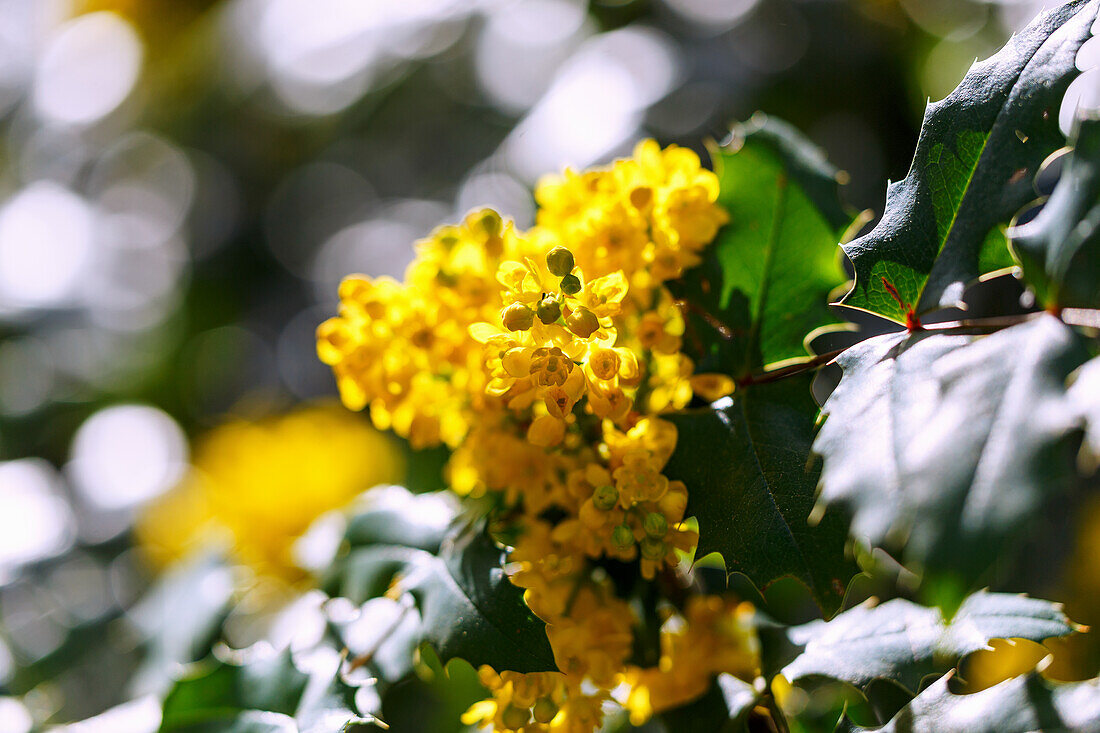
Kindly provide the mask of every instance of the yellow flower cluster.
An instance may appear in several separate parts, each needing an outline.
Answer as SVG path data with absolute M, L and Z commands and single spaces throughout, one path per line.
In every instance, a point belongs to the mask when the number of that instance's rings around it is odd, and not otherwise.
M 674 569 L 695 546 L 698 535 L 684 523 L 688 489 L 662 473 L 678 440 L 675 427 L 658 415 L 687 405 L 697 388 L 707 399 L 733 386 L 718 375 L 695 375 L 692 361 L 680 351 L 686 323 L 664 283 L 695 264 L 728 216 L 717 202 L 718 180 L 690 150 L 642 142 L 632 157 L 602 169 L 547 179 L 535 191 L 540 208 L 535 228 L 522 232 L 490 210 L 471 212 L 461 225 L 440 228 L 420 244 L 403 283 L 354 275 L 342 284 L 340 314 L 318 328 L 318 353 L 334 370 L 344 403 L 353 410 L 368 407 L 376 427 L 392 429 L 418 447 L 444 443 L 453 449 L 447 468 L 448 483 L 460 496 L 494 496 L 497 528 L 516 538 L 506 571 L 543 622 L 560 672 L 527 675 L 483 668 L 479 674 L 492 696 L 468 710 L 462 721 L 500 731 L 590 733 L 601 724 L 605 706 L 628 705 L 635 720 L 701 694 L 718 671 L 753 674 L 759 654 L 743 608 L 726 607 L 720 599 L 692 602 L 668 624 L 661 667 L 647 670 L 630 666 L 638 619 L 599 563 L 635 564 L 642 579 L 676 581 Z M 703 665 L 685 647 L 698 642 L 709 660 Z
M 313 405 L 282 416 L 252 421 L 237 418 L 212 430 L 195 444 L 193 467 L 180 484 L 147 507 L 134 528 L 140 545 L 154 563 L 162 565 L 205 547 L 221 546 L 260 574 L 292 580 L 305 575 L 292 559 L 292 545 L 319 515 L 347 504 L 352 498 L 375 485 L 397 481 L 403 475 L 402 458 L 390 440 L 336 405 Z

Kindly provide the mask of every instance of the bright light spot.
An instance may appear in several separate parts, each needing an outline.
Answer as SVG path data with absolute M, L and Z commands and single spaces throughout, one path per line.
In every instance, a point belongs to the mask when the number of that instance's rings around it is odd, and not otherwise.
M 74 521 L 68 505 L 58 487 L 59 477 L 49 464 L 39 459 L 21 459 L 0 463 L 0 506 L 4 507 L 0 515 L 0 579 L 21 564 L 57 555 L 69 546 L 74 536 Z
M 0 729 L 9 733 L 28 733 L 32 730 L 34 723 L 32 716 L 25 706 L 15 698 L 9 697 L 0 697 Z
M 156 696 L 148 695 L 111 708 L 97 716 L 58 729 L 58 733 L 153 733 L 159 729 L 162 716 L 160 702 Z
M 51 40 L 40 58 L 36 71 L 33 93 L 34 106 L 39 115 L 53 122 L 82 125 L 93 123 L 108 114 L 126 99 L 137 80 L 142 60 L 142 45 L 133 28 L 121 16 L 108 12 L 98 12 L 80 16 L 67 23 Z
M 82 198 L 57 184 L 43 181 L 31 184 L 13 197 L 0 210 L 0 302 L 18 308 L 50 307 L 62 305 L 72 297 L 89 261 L 93 245 L 94 219 L 92 211 Z
M 1069 135 L 1072 129 L 1075 117 L 1085 114 L 1094 114 L 1100 111 L 1100 68 L 1094 68 L 1081 74 L 1071 83 L 1066 92 L 1059 113 L 1059 125 L 1063 133 Z
M 508 137 L 504 144 L 505 155 L 516 172 L 530 183 L 546 172 L 559 170 L 564 166 L 582 167 L 592 164 L 621 146 L 637 133 L 645 108 L 669 92 L 675 82 L 678 70 L 674 47 L 664 35 L 652 30 L 627 29 L 601 35 L 587 42 L 561 70 L 546 95 Z
M 299 567 L 316 572 L 321 572 L 328 568 L 336 557 L 341 544 L 346 527 L 346 520 L 342 512 L 336 511 L 327 513 L 315 520 L 308 530 L 293 544 L 292 551 L 294 561 Z
M 472 5 L 454 0 L 404 0 L 398 3 L 379 0 L 274 0 L 259 5 L 259 23 L 253 20 L 256 50 L 274 90 L 286 105 L 299 112 L 321 114 L 335 112 L 358 99 L 378 77 L 404 60 L 420 56 L 423 51 L 441 50 L 434 31 L 446 22 L 470 14 Z
M 187 442 L 179 426 L 164 412 L 148 406 L 126 405 L 104 409 L 92 416 L 80 427 L 73 441 L 71 462 L 68 467 L 75 487 L 94 507 L 105 510 L 129 509 L 154 497 L 176 484 L 186 467 Z
M 507 173 L 489 172 L 471 175 L 463 182 L 456 199 L 456 214 L 460 216 L 475 208 L 489 207 L 506 214 L 515 221 L 518 227 L 526 228 L 535 222 L 534 203 L 529 189 Z
M 574 0 L 530 0 L 526 2 L 508 3 L 488 15 L 487 23 L 478 39 L 475 62 L 479 83 L 500 107 L 517 111 L 527 109 L 542 96 L 560 66 L 568 57 L 581 37 L 590 34 L 584 5 Z
M 687 20 L 698 25 L 706 26 L 715 31 L 723 30 L 733 26 L 758 4 L 759 0 L 664 0 L 667 5 Z

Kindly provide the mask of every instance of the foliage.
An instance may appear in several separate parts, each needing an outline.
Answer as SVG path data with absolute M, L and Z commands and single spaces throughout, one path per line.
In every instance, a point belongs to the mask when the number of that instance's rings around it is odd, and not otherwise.
M 1041 163 L 1064 143 L 1054 113 L 1077 70 L 1075 64 L 1078 49 L 1088 38 L 1097 13 L 1096 3 L 1074 0 L 1042 14 L 992 58 L 975 64 L 956 90 L 943 100 L 928 106 L 909 176 L 889 187 L 883 218 L 870 233 L 843 246 L 855 269 L 855 285 L 843 302 L 899 321 L 961 300 L 963 287 L 982 274 L 1010 264 L 1001 227 L 1034 196 L 1031 180 Z
M 1072 510 L 1093 487 L 1100 448 L 1097 245 L 1099 119 L 1079 119 L 1058 187 L 1033 219 L 1016 215 L 1035 196 L 1031 178 L 1062 141 L 1052 112 L 1073 78 L 1077 54 L 1096 19 L 1098 3 L 1073 0 L 1042 15 L 993 57 L 974 66 L 953 93 L 927 110 L 909 176 L 889 189 L 882 218 L 867 234 L 845 243 L 853 218 L 840 203 L 840 174 L 791 125 L 760 116 L 734 128 L 731 142 L 713 151 L 713 173 L 690 150 L 646 141 L 607 168 L 566 172 L 539 183 L 537 224 L 526 231 L 490 209 L 479 210 L 423 239 L 403 281 L 352 275 L 340 287 L 340 311 L 318 328 L 318 356 L 333 369 L 344 404 L 420 449 L 446 452 L 446 491 L 418 494 L 396 487 L 373 489 L 348 511 L 318 583 L 325 593 L 322 642 L 308 654 L 288 643 L 272 654 L 228 650 L 191 632 L 181 662 L 211 650 L 164 697 L 162 730 L 333 731 L 373 723 L 391 692 L 474 667 L 482 700 L 470 700 L 461 724 L 524 733 L 588 733 L 602 727 L 701 730 L 812 729 L 837 722 L 837 700 L 851 704 L 839 724 L 848 730 L 1088 729 L 1100 724 L 1095 681 L 1056 685 L 1031 672 L 966 696 L 950 689 L 954 669 L 996 639 L 1044 641 L 1084 631 L 1055 602 L 982 589 L 1024 570 L 1028 543 L 1051 543 L 1036 518 Z M 967 285 L 1012 261 L 1044 311 L 998 313 L 990 318 L 936 323 L 935 309 L 960 303 Z M 836 320 L 827 298 L 843 280 L 838 247 L 848 254 L 856 278 L 843 302 L 905 325 L 830 354 L 807 354 L 805 338 Z M 333 478 L 297 487 L 315 502 L 273 527 L 228 522 L 237 538 L 264 537 L 258 571 L 274 574 L 310 521 L 352 492 Z M 802 584 L 823 618 L 780 619 L 771 606 L 788 577 Z M 361 468 L 377 446 L 365 439 L 322 446 L 308 456 Z M 831 362 L 840 381 L 819 409 L 813 398 L 815 371 Z M 898 597 L 855 604 L 853 580 L 862 566 L 865 582 Z M 271 445 L 273 484 L 305 463 Z M 225 607 L 216 602 L 195 625 L 204 632 Z

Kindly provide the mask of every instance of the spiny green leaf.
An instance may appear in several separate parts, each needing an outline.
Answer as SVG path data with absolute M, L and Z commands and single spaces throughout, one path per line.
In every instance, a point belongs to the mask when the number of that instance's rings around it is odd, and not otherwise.
M 659 716 L 668 733 L 718 733 L 742 730 L 746 718 L 761 695 L 752 685 L 729 674 L 719 674 L 703 696 L 687 704 L 664 712 Z
M 792 683 L 814 678 L 829 678 L 846 682 L 864 691 L 875 679 L 889 679 L 915 694 L 926 675 L 946 672 L 970 653 L 987 648 L 990 638 L 1025 638 L 1036 642 L 1073 633 L 1077 628 L 1063 613 L 1060 605 L 1019 595 L 980 592 L 968 597 L 949 623 L 939 609 L 923 607 L 903 599 L 894 599 L 877 606 L 869 602 L 840 614 L 830 621 L 817 621 L 787 629 L 785 635 L 798 654 L 782 668 L 782 674 Z
M 821 499 L 846 504 L 853 511 L 853 534 L 900 549 L 904 560 L 913 561 L 956 588 L 956 597 L 974 583 L 1013 538 L 1020 536 L 1034 513 L 1071 488 L 1076 475 L 1073 452 L 1077 442 L 1078 412 L 1066 401 L 1066 377 L 1088 357 L 1080 337 L 1058 319 L 1045 315 L 979 339 L 923 333 L 887 335 L 870 339 L 846 351 L 836 360 L 843 371 L 841 383 L 822 409 L 828 415 L 813 448 L 824 457 Z
M 498 670 L 532 672 L 557 670 L 543 622 L 533 615 L 523 601 L 523 591 L 509 581 L 503 571 L 504 553 L 483 531 L 474 529 L 453 533 L 443 540 L 438 556 L 420 548 L 401 545 L 399 534 L 381 530 L 382 525 L 360 516 L 352 520 L 352 526 L 374 526 L 373 534 L 389 541 L 352 547 L 348 555 L 337 560 L 323 586 L 330 595 L 344 597 L 359 605 L 386 592 L 393 587 L 414 597 L 419 624 L 415 638 L 416 644 L 427 641 L 434 646 L 444 663 L 459 656 L 476 667 L 486 663 Z M 417 516 L 398 518 L 396 524 L 424 523 L 424 494 L 403 506 Z M 379 511 L 392 519 L 395 503 L 370 507 L 364 514 Z M 410 539 L 421 539 L 426 535 L 412 531 Z M 367 533 L 359 533 L 359 539 L 367 539 Z
M 942 101 L 928 105 L 908 177 L 889 186 L 884 214 L 872 232 L 843 246 L 855 269 L 855 284 L 842 302 L 905 323 L 907 306 L 918 313 L 959 302 L 964 286 L 982 274 L 1011 264 L 1000 227 L 1035 196 L 1031 181 L 1041 162 L 1065 143 L 1057 124 L 1057 110 L 1068 85 L 1076 74 L 1075 57 L 1097 15 L 1097 5 L 1086 0 L 1073 0 L 1043 14 L 1015 36 L 996 55 L 973 66 L 956 89 Z M 890 287 L 895 288 L 902 304 L 891 295 Z
M 947 674 L 928 687 L 883 727 L 875 729 L 878 733 L 1031 733 L 1035 731 L 1084 732 L 1100 730 L 1100 679 L 1068 684 L 1051 683 L 1034 672 L 1004 682 L 977 693 L 960 696 L 949 691 Z M 845 718 L 837 728 L 838 733 L 858 733 L 871 730 L 854 726 Z
M 1055 190 L 1035 219 L 1010 231 L 1011 247 L 1022 267 L 1024 279 L 1035 292 L 1042 304 L 1052 307 L 1100 308 L 1100 119 L 1085 119 L 1080 122 L 1072 142 L 1074 149 L 1066 158 L 1065 166 Z
M 698 517 L 700 535 L 697 556 L 720 552 L 729 572 L 742 572 L 762 589 L 777 578 L 792 575 L 807 585 L 823 610 L 830 615 L 839 607 L 850 579 L 858 572 L 854 562 L 845 556 L 846 523 L 836 512 L 827 513 L 815 527 L 807 521 L 814 502 L 817 472 L 808 466 L 816 408 L 809 393 L 809 373 L 789 379 L 750 387 L 705 409 L 669 416 L 679 429 L 677 448 L 664 472 L 671 478 L 682 480 L 687 485 L 689 496 L 688 514 Z
M 840 205 L 836 169 L 826 163 L 822 154 L 788 124 L 760 115 L 733 129 L 733 142 L 711 153 L 720 182 L 720 203 L 729 211 L 730 219 L 704 254 L 703 263 L 669 286 L 685 303 L 689 329 L 684 341 L 684 350 L 697 361 L 698 371 L 720 372 L 738 376 L 747 375 L 766 363 L 807 355 L 802 342 L 808 331 L 832 320 L 827 304 L 828 293 L 844 280 L 835 245 L 851 220 Z

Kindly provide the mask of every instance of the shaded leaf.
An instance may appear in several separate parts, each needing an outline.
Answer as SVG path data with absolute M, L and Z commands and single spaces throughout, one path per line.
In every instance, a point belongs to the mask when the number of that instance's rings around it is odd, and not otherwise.
M 845 556 L 846 522 L 835 512 L 830 512 L 814 527 L 807 521 L 814 503 L 818 472 L 808 466 L 816 409 L 809 391 L 810 373 L 777 382 L 756 385 L 703 409 L 669 416 L 679 430 L 677 448 L 664 472 L 671 478 L 685 481 L 689 495 L 688 514 L 698 517 L 700 535 L 697 558 L 716 551 L 722 555 L 728 572 L 742 572 L 761 589 L 779 577 L 790 575 L 807 584 L 821 608 L 830 616 L 840 605 L 849 580 L 859 571 L 853 561 Z
M 391 544 L 379 544 L 353 548 L 349 555 L 338 560 L 324 585 L 329 595 L 346 597 L 358 605 L 381 595 L 407 592 L 414 598 L 419 621 L 416 643 L 431 642 L 444 662 L 459 656 L 475 666 L 488 664 L 499 670 L 529 672 L 557 670 L 543 623 L 532 614 L 523 600 L 523 591 L 508 580 L 503 570 L 504 553 L 484 531 L 468 529 L 444 540 L 438 556 L 421 549 Z
M 686 312 L 689 325 L 683 348 L 698 364 L 698 371 L 745 376 L 766 363 L 807 355 L 802 343 L 807 331 L 833 320 L 827 306 L 827 294 L 845 279 L 835 245 L 851 220 L 840 205 L 836 170 L 825 161 L 822 153 L 785 122 L 759 115 L 733 129 L 733 142 L 711 153 L 720 182 L 720 203 L 729 211 L 730 220 L 704 254 L 704 262 L 670 285 L 674 295 L 689 302 Z
M 843 246 L 855 269 L 855 284 L 842 302 L 905 323 L 908 305 L 918 313 L 959 302 L 964 286 L 982 274 L 1011 264 L 1000 227 L 1035 196 L 1031 181 L 1042 161 L 1065 143 L 1057 124 L 1059 105 L 1070 82 L 1076 75 L 1075 58 L 1097 14 L 1097 5 L 1086 0 L 1073 0 L 1044 13 L 1016 35 L 995 56 L 975 64 L 950 96 L 927 107 L 910 171 L 904 180 L 889 185 L 883 217 L 871 232 Z M 888 284 L 895 288 L 904 306 L 890 294 Z
M 828 678 L 846 682 L 864 691 L 877 679 L 892 680 L 913 693 L 917 691 L 924 676 L 948 671 L 969 653 L 989 648 L 988 640 L 996 638 L 1023 638 L 1039 642 L 1049 638 L 1069 635 L 1078 629 L 1063 613 L 1060 605 L 1019 595 L 980 592 L 968 597 L 948 623 L 939 609 L 923 607 L 903 599 L 896 599 L 874 606 L 869 602 L 840 614 L 830 621 L 817 621 L 787 629 L 786 636 L 798 654 L 782 668 L 782 674 L 792 683 L 814 678 Z
M 1066 377 L 1088 357 L 1079 336 L 1059 320 L 1045 315 L 982 338 L 950 337 L 929 333 L 887 335 L 870 339 L 837 358 L 844 375 L 823 409 L 828 416 L 813 447 L 824 457 L 821 500 L 846 504 L 853 511 L 853 533 L 876 543 L 900 547 L 904 560 L 917 562 L 930 574 L 937 575 L 951 591 L 942 603 L 956 602 L 1000 554 L 1009 539 L 1021 535 L 1033 514 L 1072 488 L 1075 477 L 1073 454 L 1079 437 L 1077 411 L 1066 402 Z
M 1035 292 L 1040 302 L 1050 307 L 1100 308 L 1100 119 L 1085 119 L 1080 122 L 1072 142 L 1074 149 L 1067 157 L 1060 179 L 1049 199 L 1034 220 L 1010 230 L 1011 247 L 1022 267 L 1024 279 Z
M 1028 733 L 1034 731 L 1060 731 L 1066 733 L 1094 731 L 1100 728 L 1100 679 L 1075 683 L 1060 684 L 1047 681 L 1035 672 L 1009 680 L 983 691 L 967 695 L 953 694 L 948 687 L 948 676 L 942 677 L 922 692 L 883 727 L 874 729 L 883 733 Z M 844 733 L 871 730 L 854 726 L 845 718 L 836 729 Z
M 504 554 L 483 531 L 468 531 L 456 538 L 430 563 L 421 563 L 405 571 L 407 579 L 402 583 L 416 599 L 422 618 L 423 637 L 434 646 L 444 664 L 455 657 L 464 659 L 476 668 L 485 663 L 497 670 L 510 670 L 527 673 L 557 670 L 543 622 L 534 616 L 523 600 L 523 591 L 508 580 L 503 570 Z
M 669 733 L 713 733 L 742 730 L 745 720 L 760 696 L 753 685 L 729 674 L 719 674 L 704 695 L 695 701 L 660 714 L 660 719 Z

